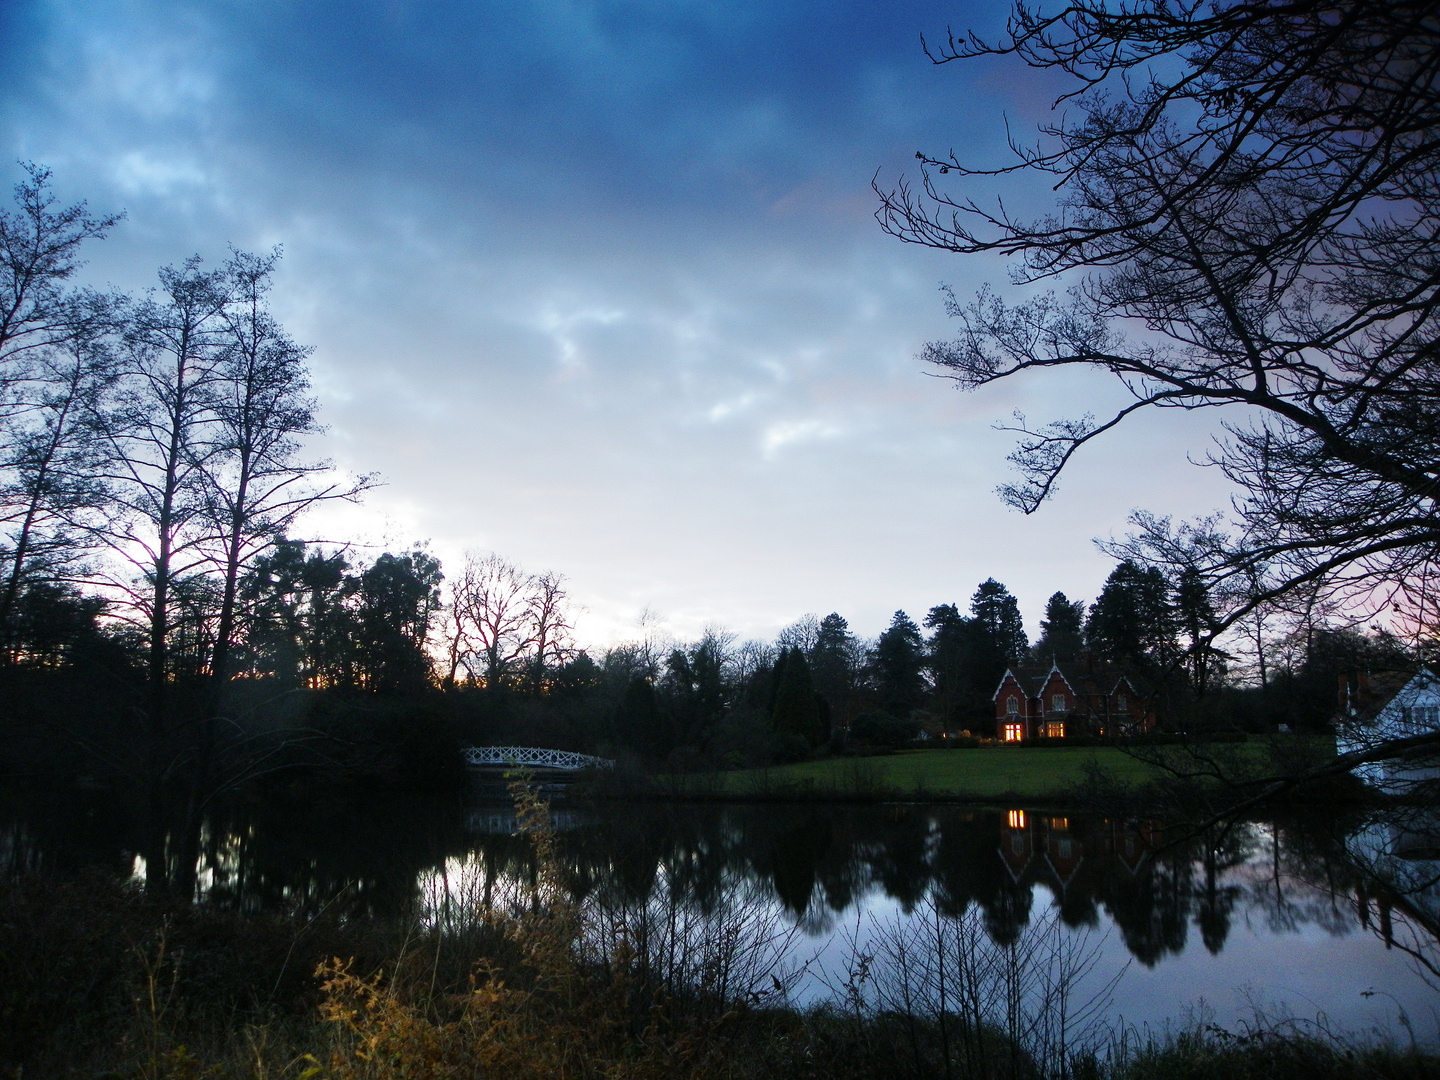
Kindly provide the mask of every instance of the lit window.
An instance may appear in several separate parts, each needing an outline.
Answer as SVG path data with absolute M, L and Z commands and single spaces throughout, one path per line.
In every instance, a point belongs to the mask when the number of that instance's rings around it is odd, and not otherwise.
M 1062 692 L 1053 695 L 1052 700 L 1052 711 L 1058 713 L 1066 711 L 1065 696 Z
M 1018 698 L 1013 695 L 1007 696 L 1006 707 L 1006 712 L 1008 716 L 1017 716 L 1019 711 L 1019 705 Z
M 1016 723 L 1004 725 L 1004 741 L 1021 741 L 1023 738 L 1023 725 Z
M 1064 726 L 1063 722 L 1048 722 L 1046 726 L 1046 735 L 1050 738 L 1064 738 Z

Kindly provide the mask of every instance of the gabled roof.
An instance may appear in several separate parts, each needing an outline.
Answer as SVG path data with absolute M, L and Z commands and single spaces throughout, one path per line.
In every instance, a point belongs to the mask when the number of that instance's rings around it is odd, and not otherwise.
M 1034 698 L 1042 694 L 1052 675 L 1058 674 L 1073 694 L 1079 697 L 1095 695 L 1108 696 L 1119 692 L 1122 684 L 1134 695 L 1140 694 L 1129 674 L 1119 667 L 1091 659 L 1077 661 L 1055 662 L 1048 666 L 1013 665 L 1007 668 L 991 700 L 998 700 L 1007 679 L 1012 677 L 1029 698 Z
M 1440 682 L 1428 668 L 1423 667 L 1417 672 L 1392 671 L 1367 673 L 1364 682 L 1357 687 L 1353 696 L 1346 687 L 1346 697 L 1335 720 L 1337 724 L 1353 724 L 1366 725 L 1375 723 L 1383 712 L 1399 699 L 1412 697 L 1430 685 Z

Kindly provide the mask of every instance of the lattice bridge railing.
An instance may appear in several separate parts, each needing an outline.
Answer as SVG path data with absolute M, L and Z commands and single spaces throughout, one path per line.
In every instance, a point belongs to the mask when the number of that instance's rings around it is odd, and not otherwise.
M 467 764 L 474 766 L 487 766 L 568 770 L 572 771 L 593 768 L 608 769 L 614 766 L 614 760 L 566 751 L 539 748 L 507 746 L 468 747 L 463 751 Z

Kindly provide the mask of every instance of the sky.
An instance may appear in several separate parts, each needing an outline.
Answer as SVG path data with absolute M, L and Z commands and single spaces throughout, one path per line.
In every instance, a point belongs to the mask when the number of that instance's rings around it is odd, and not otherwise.
M 877 635 L 900 608 L 919 621 L 934 604 L 966 604 L 978 583 L 994 576 L 1018 596 L 1032 639 L 1050 593 L 1091 601 L 1114 565 L 1092 539 L 1123 535 L 1133 508 L 1188 518 L 1225 505 L 1229 494 L 1217 471 L 1192 465 L 1211 437 L 1202 418 L 1171 413 L 1139 420 L 1082 454 L 1049 504 L 1027 518 L 999 502 L 1013 436 L 994 429 L 1016 410 L 1043 421 L 1114 406 L 1118 389 L 1102 375 L 1047 376 L 961 394 L 916 358 L 921 346 L 951 333 L 939 286 L 965 297 L 987 282 L 1013 294 L 1004 260 L 956 256 L 900 243 L 877 226 L 872 185 L 916 177 L 914 153 L 956 150 L 986 165 L 1007 161 L 1006 122 L 1022 133 L 1047 116 L 1060 85 L 1005 62 L 931 65 L 921 46 L 953 29 L 995 34 L 1009 7 L 994 3 L 618 0 L 463 3 L 450 0 L 6 2 L 0 8 L 0 186 L 19 180 L 21 160 L 50 167 L 59 198 L 127 217 L 87 254 L 86 282 L 142 292 L 162 265 L 283 246 L 273 306 L 293 338 L 314 348 L 311 373 L 326 433 L 312 452 L 385 483 L 356 508 L 330 508 L 306 521 L 309 537 L 361 542 L 357 560 L 424 542 L 447 566 L 492 549 L 528 569 L 566 575 L 581 643 L 598 646 L 636 636 L 643 613 L 680 640 L 714 626 L 765 639 L 806 613 L 840 612 L 860 635 Z M 991 181 L 974 195 L 1039 209 L 1035 191 Z

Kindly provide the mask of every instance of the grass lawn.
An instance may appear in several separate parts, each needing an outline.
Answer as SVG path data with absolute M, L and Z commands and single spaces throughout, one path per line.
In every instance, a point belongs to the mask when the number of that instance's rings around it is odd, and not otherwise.
M 984 749 L 950 750 L 912 750 L 879 757 L 829 759 L 712 775 L 726 795 L 762 794 L 871 795 L 967 797 L 989 799 L 1004 797 L 1043 798 L 1058 795 L 1080 783 L 1086 761 L 1095 760 L 1120 780 L 1140 784 L 1155 775 L 1155 769 L 1113 748 L 1034 748 L 1002 746 Z

